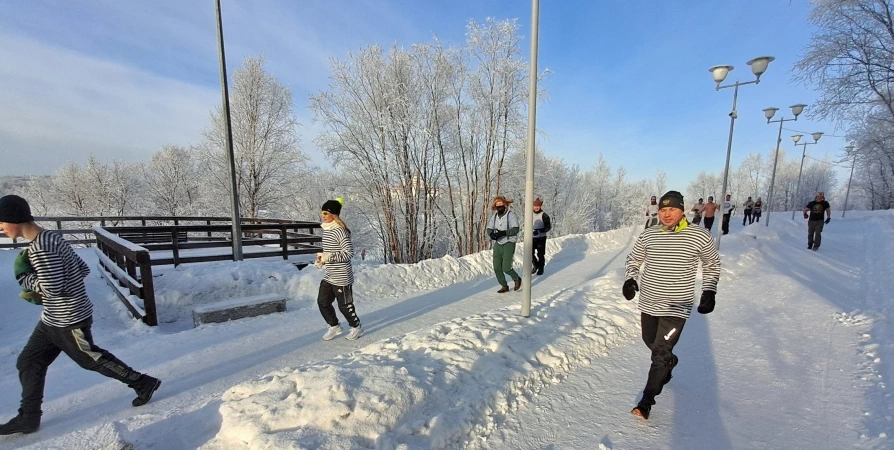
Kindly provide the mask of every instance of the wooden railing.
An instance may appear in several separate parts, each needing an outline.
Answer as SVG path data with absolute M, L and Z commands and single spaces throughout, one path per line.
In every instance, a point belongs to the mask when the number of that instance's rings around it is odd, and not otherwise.
M 159 225 L 202 224 L 210 225 L 214 222 L 231 223 L 231 218 L 215 216 L 201 216 L 197 217 L 181 216 L 92 216 L 88 217 L 68 216 L 40 216 L 35 218 L 35 222 L 47 229 L 58 231 L 68 243 L 78 245 L 94 245 L 93 227 L 120 226 L 139 226 L 143 227 Z M 245 224 L 252 223 L 296 223 L 296 222 L 284 219 L 266 219 L 242 218 L 241 222 Z M 0 243 L 0 249 L 9 248 L 19 248 L 29 246 L 28 242 L 15 240 L 11 243 Z M 0 238 L 6 238 L 5 234 L 0 231 Z
M 70 244 L 94 245 L 102 275 L 133 316 L 151 326 L 158 326 L 152 267 L 227 260 L 233 260 L 232 243 L 232 226 L 229 218 L 217 217 L 170 217 L 152 216 L 108 217 L 37 217 L 35 221 L 62 234 Z M 242 234 L 243 258 L 280 257 L 286 261 L 292 256 L 321 252 L 321 237 L 314 232 L 321 227 L 317 222 L 300 222 L 283 219 L 266 219 L 242 218 Z M 0 244 L 0 248 L 14 248 L 27 246 L 28 242 L 16 242 Z M 191 250 L 206 249 L 210 254 L 190 255 Z M 73 229 L 62 226 L 65 222 L 78 224 Z M 85 223 L 99 224 L 89 228 L 83 228 Z M 297 262 L 300 269 L 308 262 Z M 225 222 L 219 225 L 211 222 Z

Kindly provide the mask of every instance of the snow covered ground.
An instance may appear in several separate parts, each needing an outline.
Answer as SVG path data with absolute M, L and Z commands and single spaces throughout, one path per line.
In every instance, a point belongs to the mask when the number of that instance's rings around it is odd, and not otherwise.
M 624 259 L 640 227 L 549 240 L 547 274 L 534 278 L 532 318 L 519 317 L 520 294 L 496 294 L 488 253 L 397 266 L 362 264 L 357 267 L 357 308 L 367 334 L 358 341 L 320 341 L 325 328 L 314 302 L 320 274 L 312 267 L 299 271 L 285 262 L 254 261 L 182 266 L 156 277 L 161 326 L 152 329 L 129 319 L 125 309 L 98 275 L 88 277 L 88 288 L 95 304 L 94 340 L 130 364 L 165 380 L 152 402 L 137 409 L 129 405 L 134 393 L 116 382 L 79 368 L 63 355 L 49 369 L 42 427 L 37 434 L 0 438 L 0 448 L 116 449 L 129 442 L 135 449 L 363 449 L 805 448 L 889 448 L 894 407 L 887 384 L 894 358 L 890 275 L 894 260 L 894 213 L 851 213 L 827 225 L 820 252 L 806 250 L 806 225 L 774 215 L 773 226 L 733 224 L 721 247 L 723 266 L 715 313 L 690 317 L 676 351 L 682 361 L 647 422 L 628 414 L 644 384 L 650 356 L 639 338 L 637 305 L 620 296 Z M 0 278 L 0 290 L 7 293 L 0 322 L 0 421 L 15 415 L 20 390 L 14 362 L 41 310 L 19 299 L 12 275 Z M 191 328 L 189 312 L 196 304 L 274 291 L 289 297 L 287 313 Z M 15 251 L 0 251 L 0 265 L 10 272 Z M 86 249 L 79 253 L 95 268 L 96 255 Z

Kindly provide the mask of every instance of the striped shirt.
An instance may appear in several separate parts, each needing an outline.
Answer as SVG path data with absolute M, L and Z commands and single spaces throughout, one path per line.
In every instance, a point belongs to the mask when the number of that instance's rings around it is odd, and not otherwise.
M 694 302 L 695 282 L 699 262 L 702 262 L 702 290 L 716 291 L 720 270 L 720 261 L 711 233 L 702 228 L 688 225 L 684 218 L 678 231 L 666 231 L 663 226 L 650 227 L 641 233 L 626 261 L 626 279 L 639 278 L 639 308 L 642 312 L 655 316 L 668 316 L 688 318 Z
M 322 241 L 322 251 L 329 254 L 329 258 L 323 267 L 325 273 L 323 279 L 335 286 L 348 286 L 353 284 L 354 280 L 351 260 L 353 256 L 353 248 L 349 232 L 334 222 L 322 224 L 323 228 Z
M 43 310 L 41 319 L 46 325 L 63 328 L 91 318 L 92 314 L 92 305 L 87 295 L 84 279 L 90 272 L 88 265 L 73 251 L 69 244 L 65 242 L 60 234 L 50 231 L 41 231 L 29 245 L 29 260 L 35 271 L 21 278 L 19 282 L 22 287 L 37 292 L 42 296 Z

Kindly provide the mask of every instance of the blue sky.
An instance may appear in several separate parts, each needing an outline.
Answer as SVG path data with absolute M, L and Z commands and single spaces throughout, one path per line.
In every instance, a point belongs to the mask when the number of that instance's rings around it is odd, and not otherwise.
M 683 189 L 700 170 L 723 171 L 733 90 L 715 91 L 707 67 L 724 63 L 736 66 L 727 81 L 754 79 L 745 61 L 764 54 L 776 57 L 759 85 L 741 87 L 732 157 L 733 166 L 750 152 L 768 152 L 775 144 L 777 128 L 764 122 L 761 109 L 774 105 L 790 116 L 788 105 L 813 102 L 817 94 L 792 82 L 792 69 L 810 38 L 809 0 L 685 1 L 541 1 L 539 66 L 552 72 L 539 87 L 548 91 L 550 99 L 538 105 L 538 128 L 544 133 L 539 145 L 549 154 L 586 168 L 592 166 L 600 152 L 615 167 L 624 166 L 633 178 L 648 178 L 659 168 L 668 173 L 669 188 Z M 0 4 L 0 174 L 51 173 L 67 160 L 84 161 L 91 152 L 101 158 L 143 160 L 166 144 L 190 145 L 199 142 L 210 112 L 220 100 L 214 8 L 213 0 L 95 0 L 88 2 L 36 0 Z M 528 53 L 530 30 L 529 1 L 348 0 L 222 0 L 229 73 L 247 56 L 265 53 L 268 70 L 293 89 L 304 149 L 317 163 L 327 163 L 312 141 L 320 129 L 307 108 L 308 96 L 328 88 L 329 57 L 344 58 L 347 52 L 367 46 L 432 42 L 432 36 L 461 45 L 468 19 L 483 22 L 487 17 L 518 19 Z M 785 127 L 806 132 L 825 131 L 828 137 L 807 149 L 812 156 L 837 155 L 846 143 L 831 123 L 812 122 L 805 117 Z M 791 151 L 791 131 L 783 130 L 783 146 Z

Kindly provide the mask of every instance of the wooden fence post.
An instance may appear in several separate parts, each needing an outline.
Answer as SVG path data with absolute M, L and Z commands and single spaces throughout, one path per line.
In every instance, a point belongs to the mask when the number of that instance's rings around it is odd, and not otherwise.
M 143 287 L 143 292 L 144 310 L 146 314 L 143 319 L 146 324 L 152 326 L 157 326 L 158 322 L 156 309 L 154 287 L 151 264 L 150 258 L 148 252 L 141 251 L 136 254 L 137 263 L 140 269 L 140 282 Z
M 179 253 L 178 242 L 177 227 L 172 227 L 171 236 L 172 234 L 172 252 L 174 264 L 176 268 L 179 264 Z

